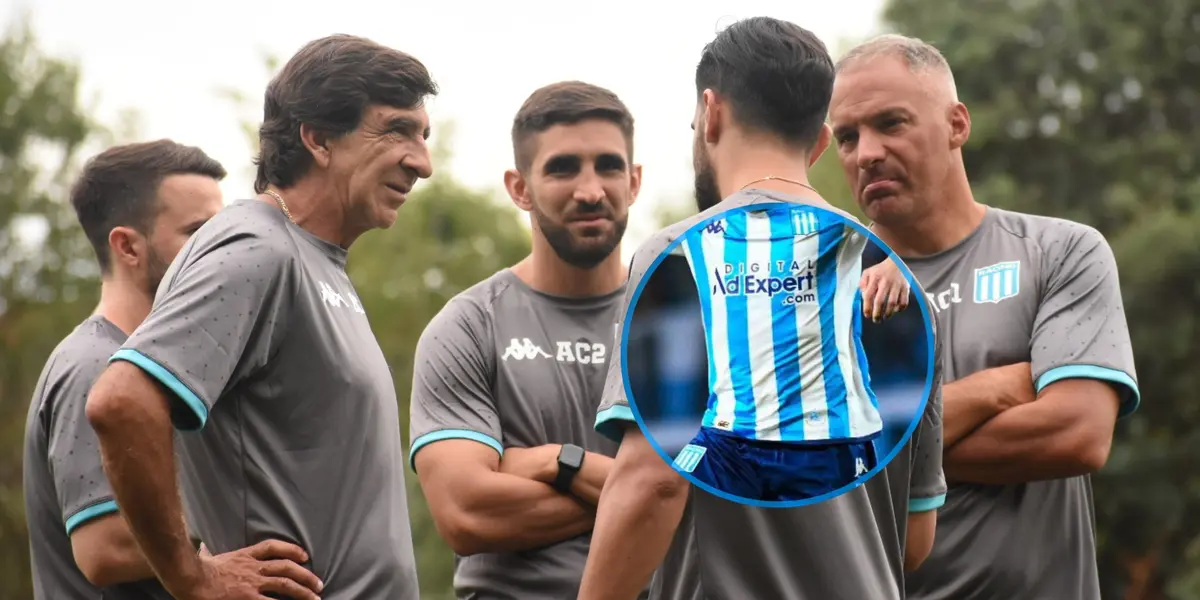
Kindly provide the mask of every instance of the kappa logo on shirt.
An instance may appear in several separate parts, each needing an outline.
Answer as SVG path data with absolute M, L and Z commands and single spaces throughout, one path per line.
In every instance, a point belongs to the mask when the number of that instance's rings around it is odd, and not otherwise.
M 327 305 L 334 308 L 350 307 L 356 312 L 360 314 L 365 314 L 364 310 L 355 294 L 348 292 L 344 295 L 333 288 L 323 281 L 318 281 L 318 285 L 322 302 Z
M 553 356 L 528 338 L 512 338 L 510 342 L 502 356 L 502 360 L 506 361 L 510 359 L 516 360 L 553 359 L 559 362 L 587 364 L 604 364 L 607 348 L 606 344 L 583 341 L 572 342 L 568 341 L 559 341 L 555 343 L 556 352 Z
M 710 223 L 706 225 L 705 230 L 706 233 L 715 235 L 718 234 L 724 234 L 725 230 L 724 221 L 718 220 Z

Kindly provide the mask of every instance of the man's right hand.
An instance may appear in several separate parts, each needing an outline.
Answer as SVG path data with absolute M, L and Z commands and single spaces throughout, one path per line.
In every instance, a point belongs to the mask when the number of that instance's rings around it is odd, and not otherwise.
M 250 547 L 213 556 L 201 554 L 199 576 L 183 590 L 171 593 L 182 600 L 267 600 L 273 597 L 281 597 L 296 600 L 320 600 L 318 594 L 324 586 L 317 576 L 300 565 L 308 561 L 308 554 L 298 546 L 277 540 L 267 540 Z

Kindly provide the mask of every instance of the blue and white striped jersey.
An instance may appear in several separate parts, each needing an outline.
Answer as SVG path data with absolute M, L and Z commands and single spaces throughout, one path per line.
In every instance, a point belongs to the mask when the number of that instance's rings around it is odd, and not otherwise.
M 726 431 L 745 439 L 799 443 L 866 440 L 877 436 L 883 427 L 877 401 L 871 389 L 867 360 L 861 341 L 862 299 L 859 287 L 862 255 L 869 239 L 837 213 L 809 206 L 779 203 L 732 210 L 687 231 L 681 244 L 698 288 L 706 336 L 710 392 L 703 425 Z

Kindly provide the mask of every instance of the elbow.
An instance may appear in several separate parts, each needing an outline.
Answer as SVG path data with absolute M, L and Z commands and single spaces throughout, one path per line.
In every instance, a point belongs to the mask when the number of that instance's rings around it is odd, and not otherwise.
M 937 510 L 909 514 L 903 561 L 903 567 L 906 573 L 916 571 L 932 553 L 936 532 Z
M 493 545 L 489 539 L 482 520 L 459 508 L 454 507 L 440 515 L 434 514 L 435 526 L 443 539 L 455 554 L 464 557 L 489 552 Z
M 106 588 L 127 582 L 126 574 L 130 572 L 130 567 L 123 558 L 124 552 L 114 551 L 110 548 L 106 551 L 88 552 L 81 552 L 77 549 L 75 553 L 75 561 L 80 570 L 89 583 L 98 588 Z
M 649 460 L 640 461 L 630 469 L 627 475 L 630 487 L 640 491 L 640 495 L 651 501 L 662 503 L 671 503 L 685 498 L 689 490 L 689 483 L 668 464 L 656 455 Z
M 119 388 L 107 384 L 103 375 L 90 392 L 86 401 L 85 414 L 90 425 L 100 435 L 119 427 L 120 423 L 128 418 L 127 414 L 130 409 L 130 403 L 127 398 L 123 398 Z
M 1100 471 L 1106 464 L 1110 454 L 1112 442 L 1111 436 L 1105 435 L 1095 435 L 1091 436 L 1080 436 L 1084 438 L 1076 446 L 1073 453 L 1079 468 L 1083 474 L 1090 474 Z

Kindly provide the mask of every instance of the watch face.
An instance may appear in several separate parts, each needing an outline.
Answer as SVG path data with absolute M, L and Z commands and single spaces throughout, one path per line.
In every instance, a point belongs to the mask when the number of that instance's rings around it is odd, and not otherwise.
M 560 453 L 560 462 L 567 465 L 578 468 L 581 465 L 584 454 L 583 449 L 577 446 L 571 445 L 564 445 Z

